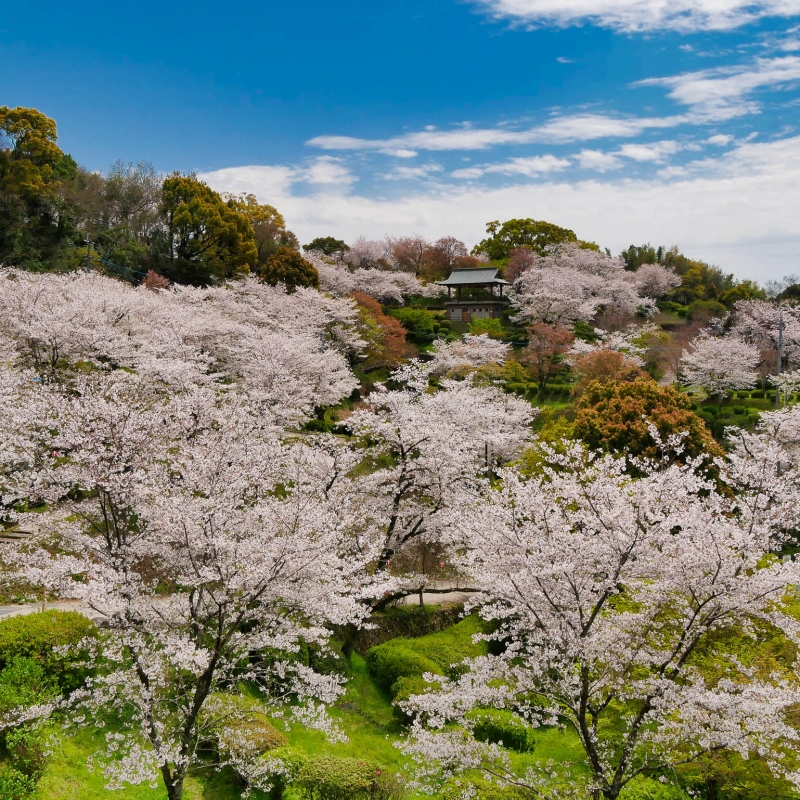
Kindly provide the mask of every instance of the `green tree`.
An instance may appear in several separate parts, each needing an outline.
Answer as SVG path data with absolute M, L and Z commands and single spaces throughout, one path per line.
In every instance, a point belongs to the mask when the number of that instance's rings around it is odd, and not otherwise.
M 574 232 L 545 221 L 538 221 L 530 218 L 509 220 L 503 223 L 494 221 L 487 224 L 486 229 L 488 236 L 472 249 L 474 256 L 484 252 L 492 261 L 499 261 L 508 258 L 510 250 L 524 247 L 542 255 L 552 246 L 561 243 L 578 241 Z
M 307 244 L 303 245 L 303 248 L 306 252 L 317 251 L 329 256 L 333 255 L 338 252 L 348 251 L 351 248 L 343 241 L 331 236 L 326 237 L 317 237 Z
M 271 255 L 277 252 L 279 248 L 284 247 L 293 250 L 299 250 L 299 243 L 295 234 L 287 229 L 283 216 L 278 212 L 276 208 L 268 204 L 260 204 L 254 194 L 243 194 L 239 195 L 223 195 L 229 205 L 248 219 L 252 230 L 257 251 L 257 260 L 255 266 L 260 269 Z
M 205 285 L 214 281 L 246 275 L 257 263 L 258 253 L 250 220 L 239 209 L 235 200 L 226 201 L 206 184 L 192 175 L 185 176 L 175 173 L 163 181 L 161 211 L 165 220 L 169 241 L 168 262 L 161 271 L 169 278 L 177 282 Z
M 58 147 L 56 122 L 33 108 L 1 106 L 0 111 L 0 262 L 32 269 L 47 269 L 66 264 L 66 246 L 73 231 L 69 217 L 62 213 L 58 190 L 62 183 L 75 175 L 77 168 L 75 161 Z
M 259 278 L 270 285 L 284 284 L 289 292 L 294 292 L 297 287 L 319 287 L 319 274 L 313 265 L 302 257 L 298 252 L 287 247 L 282 247 L 266 259 L 265 263 L 259 272 Z

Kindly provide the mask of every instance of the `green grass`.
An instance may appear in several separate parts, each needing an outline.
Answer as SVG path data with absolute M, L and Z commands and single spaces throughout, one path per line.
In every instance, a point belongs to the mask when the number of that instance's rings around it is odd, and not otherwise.
M 53 755 L 39 784 L 38 800 L 108 800 L 109 796 L 121 800 L 165 800 L 166 792 L 160 783 L 154 788 L 148 785 L 128 786 L 112 792 L 105 788 L 107 780 L 100 769 L 90 770 L 86 762 L 92 754 L 102 750 L 105 744 L 104 735 L 94 730 L 87 729 L 61 736 L 54 749 Z M 193 775 L 186 780 L 184 796 L 185 800 L 239 800 L 242 790 L 235 776 L 230 771 L 220 773 L 209 769 L 202 775 Z
M 406 733 L 395 717 L 389 697 L 376 686 L 369 676 L 364 658 L 356 653 L 350 657 L 346 692 L 330 710 L 330 715 L 347 736 L 347 742 L 331 742 L 321 732 L 294 725 L 285 731 L 290 745 L 315 756 L 325 755 L 371 759 L 394 772 L 412 766 L 397 745 Z M 112 793 L 105 788 L 106 778 L 100 770 L 89 770 L 87 761 L 93 753 L 104 750 L 104 733 L 96 729 L 85 729 L 61 735 L 39 786 L 38 800 L 100 800 L 110 796 L 123 800 L 165 800 L 166 794 L 160 783 L 154 788 L 148 785 L 128 786 Z M 574 764 L 573 769 L 586 770 L 578 738 L 573 732 L 544 727 L 535 733 L 536 744 L 533 753 L 510 753 L 512 764 L 520 771 L 542 760 Z M 234 800 L 240 797 L 242 789 L 231 771 L 219 773 L 210 769 L 193 774 L 186 782 L 185 800 Z M 469 617 L 458 624 L 438 633 L 412 640 L 434 646 L 438 643 L 445 648 L 471 646 L 471 636 L 482 624 L 475 618 Z M 295 793 L 289 792 L 286 800 L 300 800 Z M 408 800 L 423 800 L 426 795 L 412 795 Z M 279 727 L 285 727 L 280 720 L 274 720 Z

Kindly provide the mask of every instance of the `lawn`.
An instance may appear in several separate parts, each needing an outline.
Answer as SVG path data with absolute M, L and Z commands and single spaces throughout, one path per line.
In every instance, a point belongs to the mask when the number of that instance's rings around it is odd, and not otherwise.
M 395 772 L 413 766 L 397 746 L 404 734 L 404 729 L 394 716 L 390 699 L 370 678 L 364 658 L 355 652 L 349 660 L 347 690 L 329 713 L 348 737 L 346 742 L 329 742 L 323 733 L 294 725 L 286 731 L 290 745 L 313 755 L 329 755 L 339 757 L 368 758 Z M 38 800 L 100 800 L 109 796 L 104 775 L 99 769 L 90 770 L 86 761 L 105 746 L 102 731 L 95 728 L 60 734 L 51 759 L 39 784 Z M 511 755 L 514 765 L 523 768 L 538 761 L 576 764 L 579 770 L 585 769 L 580 746 L 574 733 L 557 729 L 543 729 L 536 732 L 536 745 L 533 753 Z M 231 772 L 210 769 L 195 774 L 186 781 L 185 800 L 233 800 L 240 797 L 242 787 Z M 128 786 L 113 793 L 118 800 L 164 800 L 166 794 L 161 786 Z M 452 628 L 430 637 L 432 642 L 447 639 Z M 471 627 L 462 623 L 459 627 L 468 637 Z M 286 800 L 299 800 L 299 795 L 290 791 Z M 409 800 L 421 800 L 428 795 L 411 795 Z

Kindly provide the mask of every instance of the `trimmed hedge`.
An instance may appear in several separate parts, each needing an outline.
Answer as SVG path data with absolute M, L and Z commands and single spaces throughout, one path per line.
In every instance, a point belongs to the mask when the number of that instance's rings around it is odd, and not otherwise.
M 74 648 L 87 637 L 95 637 L 99 634 L 96 624 L 78 612 L 52 610 L 7 618 L 0 622 L 0 670 L 17 658 L 30 658 L 40 663 L 46 674 L 54 678 L 62 689 L 75 689 L 84 681 L 86 670 L 79 664 L 87 659 L 87 653 L 78 651 L 62 655 L 56 648 L 70 647 Z
M 534 749 L 535 743 L 533 729 L 522 720 L 509 711 L 500 709 L 476 709 L 469 713 L 469 717 L 474 726 L 473 731 L 475 738 L 480 741 L 499 744 L 519 752 L 530 752 Z
M 488 631 L 487 625 L 475 615 L 471 615 L 447 630 L 415 639 L 397 638 L 369 650 L 366 659 L 368 671 L 375 682 L 394 697 L 399 688 L 394 685 L 401 678 L 419 678 L 425 673 L 455 677 L 460 671 L 459 665 L 464 659 L 489 653 L 487 642 L 472 642 L 472 635 Z
M 462 800 L 465 796 L 470 797 L 474 800 L 530 800 L 531 793 L 516 787 L 499 785 L 480 778 L 469 780 L 462 778 L 452 778 L 442 787 L 439 796 L 442 800 Z
M 405 794 L 404 789 L 395 776 L 387 772 L 373 761 L 354 758 L 338 758 L 330 756 L 319 756 L 308 760 L 299 770 L 294 788 L 299 789 L 301 795 L 309 800 L 397 800 Z
M 267 794 L 270 800 L 283 800 L 289 787 L 295 782 L 299 773 L 309 759 L 309 754 L 291 747 L 281 747 L 270 752 L 261 757 L 260 761 L 263 768 L 263 774 L 268 780 L 271 785 L 271 789 Z

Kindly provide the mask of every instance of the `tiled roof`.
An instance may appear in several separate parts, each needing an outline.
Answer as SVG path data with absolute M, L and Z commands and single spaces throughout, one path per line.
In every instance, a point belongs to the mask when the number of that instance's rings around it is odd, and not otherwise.
M 448 278 L 444 281 L 437 282 L 438 285 L 447 286 L 482 285 L 509 285 L 507 281 L 502 280 L 498 275 L 498 270 L 495 268 L 463 268 L 453 270 Z

